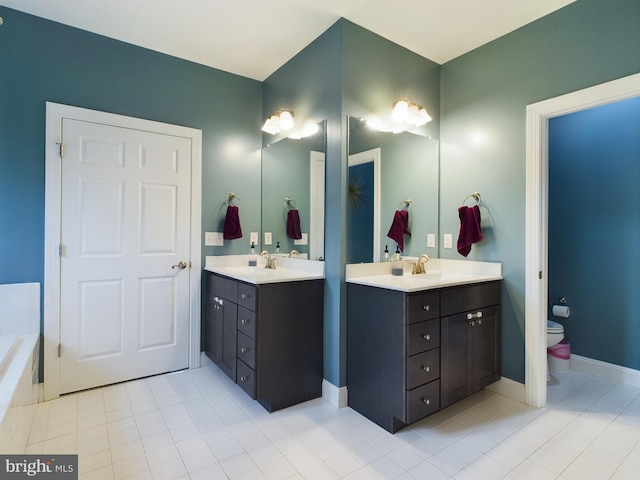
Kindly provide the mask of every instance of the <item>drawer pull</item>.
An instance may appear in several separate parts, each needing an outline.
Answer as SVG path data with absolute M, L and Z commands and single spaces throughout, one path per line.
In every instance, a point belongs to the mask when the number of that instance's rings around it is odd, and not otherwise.
M 428 311 L 430 311 L 430 305 L 424 305 L 423 308 L 423 310 Z
M 241 347 L 241 353 L 245 353 L 249 350 L 248 349 L 247 347 Z
M 426 405 L 430 405 L 430 400 L 428 399 L 423 399 L 423 403 Z
M 248 378 L 248 376 L 241 376 L 240 378 L 241 382 L 243 382 L 247 380 Z
M 476 318 L 480 318 L 483 316 L 482 311 L 479 311 L 475 313 L 468 313 L 467 315 L 467 319 L 470 320 Z
M 242 299 L 246 299 L 250 297 L 250 295 L 248 294 L 242 294 L 241 297 Z
M 244 319 L 241 319 L 241 324 L 243 325 L 247 325 L 249 323 L 248 320 Z
M 424 334 L 423 337 L 426 340 L 430 340 L 431 338 L 429 334 Z
M 422 367 L 425 372 L 430 372 L 430 367 L 428 366 L 422 366 Z

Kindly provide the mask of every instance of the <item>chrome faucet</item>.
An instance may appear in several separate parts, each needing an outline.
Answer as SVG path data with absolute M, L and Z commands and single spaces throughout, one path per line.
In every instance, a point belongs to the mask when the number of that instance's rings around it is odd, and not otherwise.
M 271 257 L 270 253 L 269 252 L 265 250 L 260 253 L 260 256 L 266 257 L 266 261 L 265 268 L 270 269 L 276 269 L 276 258 Z
M 296 250 L 294 249 L 292 250 L 291 251 L 288 256 L 290 258 L 294 255 L 298 256 L 299 255 L 301 254 Z
M 430 257 L 426 254 L 421 254 L 423 255 L 420 255 L 417 261 L 413 265 L 412 274 L 426 274 L 425 265 L 430 259 Z

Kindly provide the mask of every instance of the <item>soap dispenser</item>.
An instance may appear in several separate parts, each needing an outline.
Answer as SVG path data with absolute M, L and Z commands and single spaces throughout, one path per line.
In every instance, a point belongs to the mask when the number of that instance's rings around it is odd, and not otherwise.
M 403 267 L 401 255 L 398 246 L 395 253 L 391 257 L 391 263 L 392 261 L 391 269 L 392 275 L 397 276 L 403 276 Z
M 280 254 L 280 243 L 281 242 L 277 241 L 275 252 L 275 254 Z
M 251 243 L 251 247 L 250 254 L 248 260 L 248 265 L 249 267 L 253 267 L 257 266 L 257 256 L 255 250 L 255 246 L 254 242 Z
M 383 257 L 383 262 L 389 262 L 390 260 L 390 254 L 388 249 L 388 245 L 385 245 L 385 247 Z

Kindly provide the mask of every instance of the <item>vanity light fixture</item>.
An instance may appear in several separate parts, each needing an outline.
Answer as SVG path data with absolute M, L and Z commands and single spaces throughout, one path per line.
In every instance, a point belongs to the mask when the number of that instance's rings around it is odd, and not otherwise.
M 400 133 L 412 128 L 421 126 L 433 120 L 424 107 L 407 97 L 403 97 L 394 103 L 393 102 L 391 114 L 384 117 L 375 117 L 367 119 L 367 125 L 372 128 L 379 131 L 386 132 Z
M 410 126 L 421 126 L 432 120 L 432 119 L 423 106 L 419 105 L 409 98 L 404 97 L 393 104 L 392 115 L 393 119 L 399 122 L 404 123 Z
M 282 131 L 287 131 L 292 129 L 295 125 L 294 118 L 294 112 L 289 110 L 286 108 L 280 108 L 269 117 L 262 128 L 262 131 L 274 135 L 279 133 Z

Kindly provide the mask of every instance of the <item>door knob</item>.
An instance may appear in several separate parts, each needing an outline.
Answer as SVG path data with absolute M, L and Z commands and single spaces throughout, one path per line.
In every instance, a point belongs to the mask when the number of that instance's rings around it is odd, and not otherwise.
M 182 270 L 183 269 L 187 268 L 187 263 L 184 261 L 182 261 L 177 264 L 172 266 L 171 268 L 173 269 L 177 268 Z

